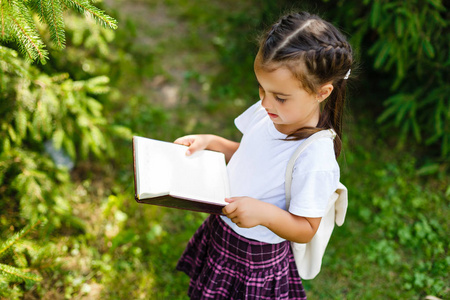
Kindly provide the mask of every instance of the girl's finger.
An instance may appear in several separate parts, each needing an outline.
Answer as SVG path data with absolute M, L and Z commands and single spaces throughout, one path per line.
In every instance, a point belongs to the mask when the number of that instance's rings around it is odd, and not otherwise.
M 229 203 L 231 204 L 226 205 L 222 210 L 222 211 L 228 218 L 236 209 L 235 205 L 232 204 L 234 203 Z
M 225 202 L 230 203 L 234 203 L 232 202 L 236 201 L 236 198 L 225 198 Z
M 190 143 L 189 139 L 184 138 L 186 137 L 182 137 L 177 139 L 173 142 L 176 144 L 180 144 L 182 145 L 189 146 L 190 144 Z
M 195 140 L 193 139 L 189 141 L 190 143 L 188 145 L 189 147 L 186 152 L 186 155 L 191 155 L 196 152 L 200 150 L 202 150 L 201 145 Z
M 238 217 L 236 211 L 234 211 L 232 212 L 228 214 L 227 213 L 227 217 L 231 219 L 232 220 Z

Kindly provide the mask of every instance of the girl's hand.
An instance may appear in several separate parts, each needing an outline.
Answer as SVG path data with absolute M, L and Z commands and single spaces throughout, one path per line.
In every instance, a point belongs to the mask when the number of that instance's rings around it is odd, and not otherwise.
M 226 162 L 228 162 L 239 147 L 239 143 L 229 140 L 219 136 L 208 134 L 197 134 L 195 135 L 189 135 L 181 137 L 174 141 L 174 143 L 184 145 L 189 147 L 186 152 L 188 156 L 198 151 L 207 149 L 219 152 L 222 152 L 225 156 Z
M 253 198 L 247 197 L 234 197 L 230 198 L 226 198 L 225 201 L 230 203 L 223 208 L 222 212 L 229 218 L 238 226 L 244 228 L 250 228 L 259 225 L 263 225 L 263 221 L 267 220 L 267 215 L 270 211 L 270 204 L 264 202 Z
M 196 152 L 207 148 L 211 141 L 211 136 L 209 135 L 203 135 L 199 134 L 201 135 L 189 135 L 181 137 L 175 140 L 174 143 L 184 145 L 189 147 L 186 152 L 187 156 L 191 155 Z
M 238 226 L 244 228 L 250 228 L 259 225 L 263 225 L 279 236 L 287 240 L 299 243 L 308 243 L 314 236 L 321 222 L 321 218 L 309 218 L 295 215 L 272 204 L 248 197 L 234 197 L 225 199 L 229 204 L 224 207 L 222 212 Z

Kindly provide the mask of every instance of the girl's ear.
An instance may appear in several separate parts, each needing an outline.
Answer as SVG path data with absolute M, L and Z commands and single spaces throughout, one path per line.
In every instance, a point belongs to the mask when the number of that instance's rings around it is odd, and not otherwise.
M 331 83 L 327 83 L 329 84 L 326 84 L 321 87 L 316 95 L 317 101 L 320 102 L 324 101 L 331 93 L 332 92 L 334 88 L 332 84 Z

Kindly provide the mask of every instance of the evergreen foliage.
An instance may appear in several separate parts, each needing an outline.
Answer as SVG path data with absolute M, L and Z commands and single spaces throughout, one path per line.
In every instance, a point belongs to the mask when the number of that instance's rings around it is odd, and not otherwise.
M 1 194 L 0 211 L 10 213 L 2 216 L 2 224 L 12 223 L 17 225 L 29 222 L 37 225 L 43 214 L 48 218 L 43 244 L 19 241 L 25 233 L 28 227 L 5 242 L 0 250 L 0 296 L 17 299 L 36 282 L 41 280 L 42 276 L 29 271 L 32 264 L 37 265 L 52 255 L 52 243 L 48 241 L 49 234 L 63 227 L 72 228 L 80 232 L 85 230 L 85 222 L 74 216 L 72 205 L 77 196 L 73 192 L 74 187 L 69 173 L 79 161 L 94 157 L 100 161 L 104 161 L 114 156 L 114 148 L 111 138 L 117 132 L 128 133 L 126 128 L 108 125 L 99 96 L 110 92 L 108 76 L 84 77 L 84 80 L 75 80 L 67 71 L 58 72 L 50 66 L 40 68 L 31 64 L 32 60 L 45 62 L 49 54 L 38 31 L 46 32 L 34 23 L 33 14 L 37 15 L 41 23 L 46 24 L 52 44 L 50 48 L 58 50 L 65 47 L 65 28 L 63 10 L 68 7 L 81 13 L 92 16 L 98 23 L 109 28 L 116 28 L 116 21 L 86 1 L 0 1 L 1 34 L 0 41 L 9 47 L 13 41 L 26 58 L 21 57 L 16 50 L 0 45 L 0 188 Z
M 442 164 L 448 163 L 450 152 L 450 89 L 448 82 L 450 75 L 450 54 L 448 48 L 450 37 L 450 12 L 442 0 L 419 1 L 421 0 L 407 1 L 396 0 L 392 1 L 367 0 L 362 1 L 338 1 L 338 9 L 334 9 L 335 4 L 328 3 L 329 10 L 323 9 L 330 19 L 334 20 L 346 28 L 356 49 L 360 52 L 366 88 L 374 87 L 374 93 L 379 92 L 380 88 L 384 88 L 385 99 L 373 97 L 373 103 L 383 103 L 382 111 L 377 117 L 377 123 L 392 134 L 392 128 L 398 129 L 397 137 L 400 148 L 414 141 L 425 149 L 429 156 L 434 156 Z
M 70 182 L 69 172 L 78 158 L 85 159 L 91 154 L 101 159 L 112 157 L 114 150 L 111 140 L 104 135 L 112 130 L 106 129 L 107 121 L 103 115 L 101 103 L 91 96 L 106 93 L 109 89 L 107 85 L 109 79 L 104 76 L 96 77 L 83 81 L 72 80 L 67 73 L 49 76 L 30 64 L 20 59 L 14 50 L 0 46 L 1 71 L 0 86 L 0 97 L 5 100 L 0 102 L 0 186 L 4 187 L 4 196 L 19 199 L 22 217 L 28 220 L 36 219 L 38 215 L 51 213 L 52 224 L 59 224 L 59 217 L 63 215 L 70 219 L 71 211 L 65 190 Z
M 54 263 L 47 264 L 49 258 L 53 259 L 54 251 L 50 244 L 43 247 L 39 247 L 36 242 L 27 241 L 23 238 L 32 231 L 36 231 L 37 227 L 42 226 L 46 221 L 43 217 L 28 225 L 5 240 L 0 237 L 0 297 L 11 299 L 19 299 L 23 296 L 23 292 L 19 285 L 23 285 L 27 289 L 31 288 L 36 282 L 40 282 L 43 278 L 38 272 L 49 267 Z
M 90 0 L 31 0 L 27 1 L 13 0 L 2 0 L 0 3 L 0 42 L 15 42 L 25 57 L 31 61 L 39 60 L 41 63 L 45 63 L 48 58 L 48 53 L 36 27 L 33 17 L 33 13 L 36 13 L 40 22 L 46 24 L 50 33 L 51 39 L 57 49 L 63 49 L 65 46 L 65 27 L 63 14 L 65 9 L 69 8 L 72 10 L 91 17 L 104 27 L 115 29 L 117 28 L 117 21 L 105 13 L 100 9 L 91 4 Z

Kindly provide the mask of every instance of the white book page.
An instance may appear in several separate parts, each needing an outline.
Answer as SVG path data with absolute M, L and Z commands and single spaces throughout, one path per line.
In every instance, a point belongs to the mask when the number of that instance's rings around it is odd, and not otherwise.
M 170 186 L 173 168 L 170 166 L 173 162 L 168 155 L 165 155 L 165 150 L 170 147 L 168 142 L 166 146 L 165 143 L 150 139 L 139 137 L 134 137 L 135 140 L 136 170 L 137 192 L 138 198 L 150 198 L 169 194 L 170 190 Z
M 173 180 L 170 194 L 174 196 L 183 197 L 208 202 L 212 202 L 227 205 L 224 199 L 230 195 L 225 161 L 224 154 L 211 151 L 199 151 L 190 156 L 185 156 L 184 152 L 181 158 L 183 164 L 178 166 L 173 172 Z
M 214 202 L 222 204 L 226 204 L 224 198 L 230 195 L 224 155 L 221 153 L 210 151 L 202 151 L 195 153 L 191 156 L 184 155 L 188 147 L 184 146 L 135 136 L 136 168 L 137 194 L 140 199 L 160 196 L 169 194 L 173 196 L 190 199 L 195 199 L 206 202 Z

